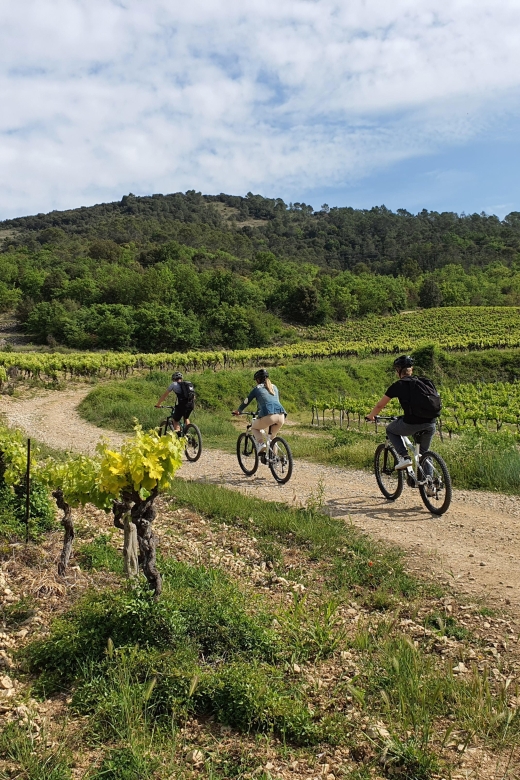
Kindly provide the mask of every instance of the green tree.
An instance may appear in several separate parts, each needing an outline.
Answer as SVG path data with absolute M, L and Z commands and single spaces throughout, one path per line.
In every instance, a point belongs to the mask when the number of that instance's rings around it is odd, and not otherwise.
M 419 305 L 423 308 L 434 308 L 440 306 L 442 302 L 442 294 L 438 284 L 432 277 L 427 277 L 422 283 L 419 289 Z

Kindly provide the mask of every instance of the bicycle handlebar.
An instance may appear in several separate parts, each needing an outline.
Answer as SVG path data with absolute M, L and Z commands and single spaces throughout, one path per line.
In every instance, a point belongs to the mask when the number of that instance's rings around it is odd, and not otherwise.
M 398 419 L 400 419 L 396 416 L 384 416 L 376 415 L 373 420 L 369 420 L 365 415 L 365 421 L 373 422 L 390 421 L 394 421 Z

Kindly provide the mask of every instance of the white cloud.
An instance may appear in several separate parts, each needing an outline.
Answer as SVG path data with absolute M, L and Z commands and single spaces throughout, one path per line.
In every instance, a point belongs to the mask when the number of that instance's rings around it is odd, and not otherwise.
M 509 112 L 518 112 L 520 77 L 520 6 L 516 0 L 455 0 L 439 9 L 439 0 L 341 0 L 249 0 L 196 0 L 182 5 L 165 0 L 24 0 L 4 5 L 0 11 L 0 217 L 118 197 L 125 192 L 168 192 L 194 188 L 209 192 L 274 191 L 340 184 L 407 157 L 421 154 L 489 132 Z

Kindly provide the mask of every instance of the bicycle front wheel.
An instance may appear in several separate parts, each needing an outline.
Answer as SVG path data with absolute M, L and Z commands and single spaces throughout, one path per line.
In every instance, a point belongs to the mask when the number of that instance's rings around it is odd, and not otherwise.
M 419 490 L 423 503 L 430 512 L 435 515 L 442 515 L 447 511 L 450 505 L 452 497 L 452 485 L 451 478 L 444 460 L 439 455 L 432 451 L 428 451 L 421 456 L 418 472 L 418 481 L 424 483 L 419 485 Z
M 243 472 L 248 476 L 254 475 L 258 468 L 259 460 L 254 438 L 251 434 L 243 433 L 238 436 L 236 451 L 239 465 Z
M 379 488 L 383 495 L 389 500 L 396 500 L 402 493 L 404 481 L 402 471 L 395 469 L 398 458 L 394 450 L 384 443 L 379 445 L 376 449 L 374 457 L 374 467 L 376 480 Z
M 200 458 L 202 451 L 202 437 L 199 429 L 195 424 L 191 423 L 185 427 L 184 434 L 186 441 L 185 454 L 187 459 L 191 462 L 195 462 Z
M 276 481 L 280 484 L 284 484 L 288 482 L 292 474 L 293 468 L 293 457 L 288 443 L 282 437 L 275 437 L 271 442 L 270 446 L 269 461 L 269 467 L 272 474 Z

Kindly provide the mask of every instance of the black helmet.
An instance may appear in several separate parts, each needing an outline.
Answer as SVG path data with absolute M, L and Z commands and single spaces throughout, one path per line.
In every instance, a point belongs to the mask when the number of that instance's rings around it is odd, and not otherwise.
M 393 365 L 394 369 L 399 370 L 412 367 L 414 365 L 414 361 L 412 357 L 408 355 L 402 355 L 394 360 Z
M 263 382 L 265 379 L 269 377 L 269 375 L 266 369 L 260 369 L 255 372 L 254 377 L 255 381 L 259 382 Z
M 172 381 L 174 381 L 181 380 L 183 377 L 182 373 L 178 372 L 174 372 L 172 375 Z

